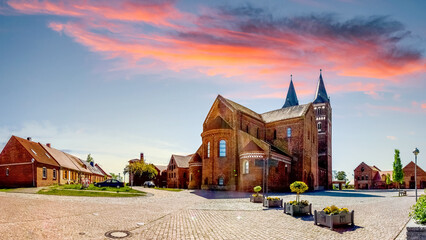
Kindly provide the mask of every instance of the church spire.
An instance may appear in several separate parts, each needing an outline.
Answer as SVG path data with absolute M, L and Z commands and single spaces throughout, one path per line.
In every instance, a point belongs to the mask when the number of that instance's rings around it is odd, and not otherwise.
M 313 103 L 323 103 L 330 102 L 329 98 L 326 91 L 322 76 L 322 69 L 320 69 L 320 74 L 319 78 L 316 92 L 315 97 Z
M 292 76 L 291 74 L 291 79 L 285 103 L 282 108 L 291 107 L 291 106 L 295 106 L 299 105 L 296 93 L 292 80 Z

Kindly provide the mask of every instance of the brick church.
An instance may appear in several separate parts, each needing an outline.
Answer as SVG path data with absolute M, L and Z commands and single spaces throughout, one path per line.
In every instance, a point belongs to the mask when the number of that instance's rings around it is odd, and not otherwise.
M 292 182 L 297 180 L 306 182 L 311 190 L 326 189 L 331 188 L 332 174 L 332 153 L 331 149 L 332 111 L 329 98 L 326 91 L 323 79 L 320 72 L 314 101 L 303 105 L 299 104 L 294 86 L 291 79 L 285 103 L 282 108 L 261 114 L 255 112 L 237 103 L 218 95 L 203 124 L 202 143 L 195 154 L 190 155 L 189 162 L 189 169 L 188 188 L 193 189 L 252 191 L 254 186 L 262 185 L 272 191 L 287 191 Z

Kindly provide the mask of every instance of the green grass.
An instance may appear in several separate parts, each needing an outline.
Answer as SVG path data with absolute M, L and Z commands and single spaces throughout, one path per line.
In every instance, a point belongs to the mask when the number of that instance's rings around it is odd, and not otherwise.
M 12 188 L 7 188 L 5 189 L 0 189 L 0 192 L 8 192 L 16 189 Z
M 96 197 L 133 197 L 144 196 L 147 194 L 142 192 L 136 193 L 128 193 L 106 192 L 108 191 L 102 192 L 98 192 L 85 190 L 59 189 L 43 189 L 38 192 L 38 194 L 49 195 L 70 196 L 75 196 Z
M 160 188 L 156 187 L 153 189 L 162 190 L 169 191 L 178 192 L 182 191 L 182 189 L 170 188 Z
M 128 197 L 145 196 L 146 193 L 131 188 L 126 186 L 126 187 L 117 188 L 109 187 L 95 187 L 92 183 L 87 189 L 81 189 L 81 184 L 71 184 L 69 185 L 54 185 L 47 188 L 41 190 L 36 193 L 40 194 L 49 195 L 73 196 L 77 196 L 100 197 Z

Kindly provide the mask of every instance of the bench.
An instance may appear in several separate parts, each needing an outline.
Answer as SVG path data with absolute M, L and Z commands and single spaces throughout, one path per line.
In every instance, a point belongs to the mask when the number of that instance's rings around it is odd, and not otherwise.
M 399 196 L 407 196 L 407 191 L 405 190 L 399 190 Z

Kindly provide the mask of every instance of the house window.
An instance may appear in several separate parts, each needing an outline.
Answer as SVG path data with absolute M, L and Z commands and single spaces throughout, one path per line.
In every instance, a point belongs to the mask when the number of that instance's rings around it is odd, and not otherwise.
M 319 133 L 322 129 L 322 125 L 321 122 L 318 122 L 317 125 L 318 131 Z
M 42 172 L 42 174 L 43 178 L 47 178 L 47 171 L 46 167 L 43 167 Z
M 67 170 L 63 170 L 63 179 L 67 179 L 68 177 L 68 171 Z
M 221 140 L 219 143 L 219 157 L 226 157 L 226 142 L 225 140 Z
M 45 154 L 50 160 L 50 156 L 46 153 Z
M 368 176 L 366 176 L 365 179 L 368 180 Z
M 56 179 L 56 173 L 57 175 L 56 170 L 56 169 L 53 169 L 53 179 Z
M 210 142 L 208 142 L 207 147 L 207 158 L 211 157 L 210 156 Z
M 287 136 L 289 139 L 292 135 L 292 129 L 291 128 L 287 128 Z
M 277 132 L 278 131 L 274 130 L 274 134 L 273 138 L 276 139 L 277 139 Z
M 259 128 L 257 128 L 256 135 L 257 138 L 259 138 Z
M 246 160 L 244 163 L 244 169 L 243 173 L 246 174 L 250 173 L 249 172 L 249 161 Z
M 191 172 L 189 179 L 189 181 L 192 181 L 192 174 Z
M 6 176 L 9 176 L 9 168 L 6 168 Z
M 36 156 L 37 154 L 32 148 L 31 150 Z
M 362 175 L 361 180 L 364 180 L 364 176 L 363 177 Z
M 249 126 L 247 124 L 246 128 L 246 132 L 249 133 Z
M 218 185 L 221 186 L 223 186 L 224 185 L 224 181 L 223 177 L 219 177 L 218 181 Z

